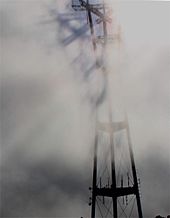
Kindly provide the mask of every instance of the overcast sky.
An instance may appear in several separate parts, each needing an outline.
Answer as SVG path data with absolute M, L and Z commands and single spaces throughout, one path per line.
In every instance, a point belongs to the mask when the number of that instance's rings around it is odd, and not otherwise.
M 86 56 L 84 66 L 88 68 L 91 46 L 86 46 L 88 42 L 86 36 L 81 40 L 76 39 L 65 47 L 61 41 L 72 32 L 66 30 L 62 33 L 59 25 L 52 15 L 58 11 L 64 13 L 70 11 L 63 6 L 69 1 L 11 0 L 0 0 L 0 21 L 1 26 L 0 33 L 1 55 L 1 141 L 1 207 L 2 217 L 89 217 L 90 209 L 87 203 L 89 195 L 88 188 L 91 184 L 92 164 L 92 150 L 95 120 L 94 113 L 94 106 L 98 99 L 95 84 L 101 84 L 101 78 L 93 71 L 87 79 L 77 64 L 77 52 Z M 113 1 L 115 19 L 121 26 L 123 41 L 123 65 L 121 75 L 121 93 L 128 113 L 136 163 L 141 181 L 142 202 L 144 217 L 153 217 L 158 214 L 166 217 L 170 212 L 170 108 L 170 1 Z M 112 61 L 112 52 L 110 56 Z

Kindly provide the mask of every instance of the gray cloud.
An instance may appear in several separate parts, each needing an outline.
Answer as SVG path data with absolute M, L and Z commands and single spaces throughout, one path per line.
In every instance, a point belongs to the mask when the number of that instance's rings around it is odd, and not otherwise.
M 163 159 L 159 152 L 153 150 L 153 153 L 150 153 L 144 157 L 141 161 L 139 166 L 140 166 L 141 171 L 140 172 L 141 178 L 144 178 L 141 184 L 142 198 L 143 207 L 145 215 L 145 217 L 153 217 L 159 214 L 161 214 L 166 217 L 169 213 L 170 207 L 170 191 L 169 187 L 170 179 L 170 172 L 169 170 L 170 160 L 166 159 Z
M 19 163 L 15 160 L 11 164 L 15 163 L 15 168 L 13 165 L 5 168 L 2 181 L 3 186 L 2 197 L 2 217 L 20 216 L 25 217 L 31 216 L 32 217 L 47 217 L 70 216 L 67 210 L 63 210 L 61 214 L 58 214 L 58 212 L 63 206 L 67 207 L 67 204 L 73 199 L 77 199 L 77 202 L 84 202 L 85 205 L 88 200 L 87 191 L 87 185 L 89 181 L 89 168 L 82 168 L 78 170 L 74 168 L 65 165 L 65 160 L 58 159 L 52 163 L 46 162 L 42 162 L 38 164 L 25 164 L 25 162 L 18 161 Z

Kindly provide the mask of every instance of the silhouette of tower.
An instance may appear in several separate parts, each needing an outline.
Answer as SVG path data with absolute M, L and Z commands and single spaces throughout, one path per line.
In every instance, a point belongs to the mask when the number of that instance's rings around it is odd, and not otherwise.
M 121 44 L 121 32 L 119 26 L 114 33 L 110 27 L 112 24 L 111 11 L 110 7 L 103 2 L 97 1 L 72 0 L 72 7 L 77 11 L 86 11 L 90 29 L 91 37 L 95 58 L 96 69 L 101 72 L 105 82 L 106 92 L 104 101 L 107 106 L 107 121 L 99 121 L 100 117 L 96 114 L 96 133 L 94 147 L 93 179 L 93 180 L 91 189 L 92 193 L 92 197 L 90 198 L 91 212 L 91 218 L 100 217 L 111 217 L 115 218 L 122 217 L 136 217 L 143 218 L 139 189 L 139 182 L 137 175 L 134 158 L 128 120 L 126 115 L 121 121 L 115 121 L 113 118 L 113 113 L 111 97 L 111 88 L 109 78 L 109 71 L 107 65 L 107 49 L 109 43 L 113 43 Z

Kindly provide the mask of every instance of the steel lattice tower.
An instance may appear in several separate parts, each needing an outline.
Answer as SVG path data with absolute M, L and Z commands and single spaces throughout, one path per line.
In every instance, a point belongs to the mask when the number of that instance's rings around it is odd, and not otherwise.
M 121 41 L 119 31 L 115 36 L 110 35 L 107 26 L 113 21 L 107 12 L 108 5 L 107 7 L 104 3 L 93 3 L 88 1 L 80 0 L 73 0 L 72 5 L 73 9 L 77 11 L 86 11 L 89 25 L 94 53 L 96 57 L 96 68 L 102 72 L 106 81 L 107 87 L 107 95 L 106 99 L 107 107 L 108 118 L 108 122 L 100 122 L 98 117 L 96 123 L 96 132 L 94 150 L 93 177 L 92 188 L 89 189 L 92 191 L 92 197 L 90 198 L 91 212 L 91 218 L 97 217 L 96 212 L 97 200 L 98 196 L 107 210 L 107 213 L 103 216 L 101 210 L 99 210 L 101 216 L 106 218 L 110 213 L 112 218 L 126 217 L 125 210 L 128 204 L 128 196 L 133 195 L 136 203 L 136 209 L 137 213 L 135 217 L 143 218 L 139 189 L 139 182 L 137 176 L 131 139 L 130 136 L 129 126 L 127 116 L 123 120 L 117 122 L 113 121 L 112 112 L 112 106 L 108 73 L 107 67 L 102 59 L 102 58 L 97 57 L 96 52 L 98 48 L 98 44 L 102 45 L 102 56 L 104 56 L 105 48 L 111 40 L 112 41 L 116 40 Z M 127 141 L 127 146 L 129 158 L 130 165 L 129 170 L 126 175 L 122 170 L 120 175 L 118 174 L 117 161 L 116 157 L 115 134 L 123 131 Z M 106 181 L 106 178 L 103 185 L 102 182 L 104 173 L 102 174 L 98 182 L 99 166 L 98 162 L 99 156 L 98 151 L 101 145 L 99 135 L 101 132 L 105 135 L 107 135 L 107 142 L 102 144 L 108 144 L 108 148 L 109 152 L 107 156 L 110 156 L 109 162 L 110 164 L 108 171 L 110 171 L 111 178 Z M 118 210 L 118 204 L 121 197 L 124 206 L 119 207 L 122 209 L 124 215 L 120 214 Z M 100 24 L 100 35 L 96 34 L 94 23 Z M 106 199 L 111 199 L 111 203 L 109 203 L 109 209 L 107 204 Z M 131 217 L 132 211 L 130 211 L 129 217 Z M 119 170 L 122 167 L 120 164 Z M 120 156 L 120 162 L 122 159 Z

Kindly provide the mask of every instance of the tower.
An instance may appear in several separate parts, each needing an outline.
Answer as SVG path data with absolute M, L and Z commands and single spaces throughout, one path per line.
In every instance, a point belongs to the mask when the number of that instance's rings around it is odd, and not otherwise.
M 93 178 L 92 186 L 90 189 L 92 193 L 92 197 L 90 198 L 91 212 L 91 218 L 100 217 L 107 217 L 109 216 L 114 218 L 123 217 L 136 217 L 143 218 L 139 189 L 139 182 L 137 175 L 129 128 L 128 120 L 126 114 L 121 121 L 116 121 L 113 119 L 113 115 L 110 83 L 109 78 L 109 71 L 107 65 L 107 48 L 110 42 L 113 43 L 120 43 L 121 39 L 120 28 L 117 28 L 116 32 L 114 33 L 107 27 L 112 24 L 112 19 L 110 15 L 110 7 L 103 2 L 98 1 L 72 0 L 72 7 L 77 11 L 86 11 L 90 30 L 95 59 L 96 68 L 103 74 L 103 79 L 105 80 L 106 94 L 104 101 L 107 106 L 107 121 L 100 121 L 100 117 L 96 114 L 96 132 L 94 146 Z M 132 201 L 134 197 L 130 210 L 128 207 Z M 132 212 L 136 204 L 136 212 Z M 103 163 L 104 167 L 102 171 L 102 164 L 99 162 Z M 133 197 L 129 200 L 130 195 Z M 107 176 L 105 175 L 107 170 Z M 104 213 L 101 211 L 104 210 Z M 106 154 L 104 158 L 104 154 Z

